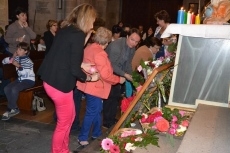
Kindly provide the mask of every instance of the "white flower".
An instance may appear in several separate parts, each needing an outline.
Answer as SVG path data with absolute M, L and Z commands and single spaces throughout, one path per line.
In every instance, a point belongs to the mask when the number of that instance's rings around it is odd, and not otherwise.
M 133 145 L 135 144 L 129 143 L 127 143 L 125 147 L 125 151 L 126 149 L 129 153 L 131 150 L 135 150 L 137 148 Z
M 146 65 L 151 61 L 145 61 L 144 64 Z
M 147 69 L 147 75 L 149 75 L 153 72 L 152 71 L 151 69 Z
M 178 133 L 183 132 L 187 130 L 187 128 L 181 125 L 178 126 L 180 127 L 176 130 L 177 132 Z
M 166 63 L 169 63 L 171 59 L 169 58 L 171 57 L 168 57 L 165 59 Z
M 155 66 L 155 67 L 159 67 L 162 63 L 162 61 L 161 60 L 157 60 L 152 62 Z
M 140 137 L 138 137 L 134 140 L 137 141 L 142 141 L 144 139 Z
M 130 127 L 135 127 L 137 125 L 134 123 L 129 124 L 132 126 Z

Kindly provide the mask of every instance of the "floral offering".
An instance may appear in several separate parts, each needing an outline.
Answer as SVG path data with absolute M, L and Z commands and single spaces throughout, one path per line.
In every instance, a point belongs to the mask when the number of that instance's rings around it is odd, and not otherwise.
M 167 133 L 174 136 L 182 136 L 188 128 L 189 122 L 188 120 L 189 116 L 185 115 L 185 111 L 181 111 L 177 109 L 170 110 L 172 109 L 165 107 L 163 107 L 162 110 L 158 110 L 158 108 L 154 108 L 149 112 L 152 112 L 147 114 L 143 113 L 140 121 L 144 131 L 148 130 L 149 129 L 155 130 L 160 132 Z
M 124 128 L 122 129 L 121 129 L 114 135 L 108 138 L 103 139 L 101 143 L 101 152 L 104 153 L 127 153 L 131 152 L 137 148 L 138 147 L 145 147 L 149 144 L 151 144 L 159 147 L 158 144 L 158 137 L 156 137 L 156 132 L 151 130 L 147 131 L 146 133 L 142 133 L 142 131 L 138 129 Z

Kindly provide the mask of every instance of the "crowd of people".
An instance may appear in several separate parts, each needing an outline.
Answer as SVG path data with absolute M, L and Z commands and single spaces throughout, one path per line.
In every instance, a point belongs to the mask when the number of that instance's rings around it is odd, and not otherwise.
M 94 7 L 88 4 L 83 4 L 74 8 L 66 18 L 60 22 L 53 20 L 49 20 L 47 24 L 47 30 L 42 37 L 36 38 L 35 32 L 28 26 L 26 10 L 19 8 L 16 11 L 17 20 L 8 27 L 6 34 L 0 33 L 7 45 L 4 52 L 10 56 L 4 60 L 3 64 L 8 63 L 12 63 L 16 67 L 18 74 L 18 79 L 3 88 L 8 101 L 8 110 L 2 115 L 2 120 L 7 120 L 20 112 L 16 103 L 19 92 L 24 89 L 33 86 L 34 82 L 33 64 L 29 58 L 29 51 L 45 51 L 46 55 L 38 71 L 38 73 L 43 81 L 44 88 L 47 94 L 52 100 L 55 106 L 55 118 L 57 122 L 52 141 L 52 153 L 69 153 L 68 142 L 69 144 L 69 134 L 71 130 L 79 130 L 78 143 L 83 147 L 89 144 L 88 140 L 90 131 L 92 129 L 91 139 L 97 139 L 102 133 L 100 127 L 109 128 L 117 122 L 116 115 L 124 83 L 132 81 L 132 73 L 137 67 L 141 60 L 153 60 L 160 57 L 165 56 L 165 46 L 169 45 L 169 41 L 160 40 L 161 35 L 170 23 L 170 18 L 168 13 L 164 9 L 154 15 L 157 22 L 158 26 L 154 33 L 153 26 L 149 26 L 147 32 L 144 32 L 142 24 L 137 29 L 121 22 L 113 26 L 110 30 L 104 27 L 100 27 L 94 32 L 93 25 L 97 17 L 96 11 Z M 84 93 L 86 101 L 86 110 L 84 118 L 80 126 L 79 114 L 81 106 L 81 98 Z M 11 95 L 13 88 L 16 94 Z M 40 43 L 35 43 L 37 39 Z M 101 119 L 103 113 L 103 120 Z

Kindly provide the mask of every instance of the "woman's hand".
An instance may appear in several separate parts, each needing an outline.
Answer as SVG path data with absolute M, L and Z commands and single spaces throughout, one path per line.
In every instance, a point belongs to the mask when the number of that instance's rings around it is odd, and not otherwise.
M 91 75 L 91 80 L 92 82 L 97 81 L 100 79 L 100 74 L 99 73 L 95 73 Z
M 124 77 L 120 77 L 120 84 L 123 84 L 126 80 Z
M 24 27 L 28 27 L 28 23 L 27 22 L 23 22 L 22 25 Z
M 127 80 L 132 81 L 133 80 L 131 75 L 126 73 L 125 74 L 124 76 Z
M 88 63 L 83 63 L 82 62 L 81 67 L 85 72 L 92 74 L 92 70 L 93 72 L 92 67 L 93 66 L 96 64 Z

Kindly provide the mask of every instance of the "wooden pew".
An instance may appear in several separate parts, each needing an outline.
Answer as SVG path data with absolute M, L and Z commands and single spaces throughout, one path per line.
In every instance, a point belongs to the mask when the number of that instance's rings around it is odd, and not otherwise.
M 33 60 L 34 64 L 35 81 L 35 85 L 32 87 L 24 90 L 19 93 L 19 96 L 17 102 L 18 107 L 22 113 L 23 112 L 24 112 L 28 114 L 35 115 L 36 115 L 36 111 L 32 110 L 32 103 L 34 94 L 38 91 L 44 90 L 43 89 L 43 84 L 42 80 L 40 80 L 39 76 L 36 75 L 39 68 L 43 60 L 44 59 L 36 59 L 38 60 Z M 3 67 L 3 71 L 4 79 L 9 79 L 12 81 L 16 79 L 17 77 L 17 75 L 16 70 L 14 65 L 10 64 L 4 64 Z
M 39 59 L 44 59 L 45 55 L 45 51 L 30 51 L 30 52 L 29 56 L 32 61 Z

